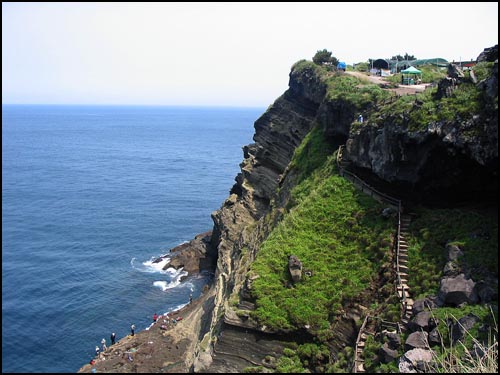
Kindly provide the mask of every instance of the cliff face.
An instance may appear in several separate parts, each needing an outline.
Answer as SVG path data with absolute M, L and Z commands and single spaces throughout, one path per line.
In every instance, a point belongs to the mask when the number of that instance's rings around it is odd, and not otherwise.
M 477 199 L 486 194 L 490 197 L 495 197 L 498 189 L 498 111 L 497 107 L 498 93 L 498 60 L 495 60 L 490 78 L 476 84 L 479 95 L 481 108 L 475 113 L 469 113 L 466 119 L 458 113 L 450 120 L 432 120 L 424 123 L 417 129 L 411 129 L 409 118 L 412 111 L 423 111 L 423 103 L 415 99 L 413 106 L 409 111 L 395 115 L 391 114 L 380 117 L 377 122 L 363 127 L 358 131 L 351 135 L 346 145 L 348 158 L 355 166 L 371 173 L 396 187 L 400 196 L 408 199 L 429 201 L 445 200 L 454 201 Z M 453 85 L 458 89 L 463 83 L 458 80 Z M 436 98 L 437 104 L 442 99 Z
M 180 324 L 166 332 L 158 327 L 155 338 L 159 343 L 168 334 L 168 343 L 190 341 L 184 345 L 176 344 L 177 354 L 170 349 L 155 366 L 134 369 L 189 372 L 242 372 L 245 367 L 255 365 L 273 368 L 268 358 L 279 358 L 283 350 L 283 342 L 314 341 L 307 330 L 271 334 L 269 329 L 258 324 L 244 311 L 256 308 L 250 292 L 254 278 L 249 271 L 262 243 L 284 215 L 291 189 L 297 184 L 299 172 L 290 165 L 293 153 L 316 124 L 334 148 L 346 142 L 346 156 L 357 173 L 379 184 L 384 184 L 384 190 L 402 198 L 416 200 L 455 195 L 459 198 L 473 194 L 496 193 L 498 182 L 498 50 L 481 55 L 484 61 L 496 60 L 487 79 L 475 83 L 480 101 L 478 113 L 470 113 L 464 119 L 459 116 L 443 121 L 423 121 L 416 130 L 411 122 L 412 111 L 421 111 L 424 104 L 415 99 L 410 109 L 400 113 L 390 110 L 377 114 L 377 105 L 367 100 L 359 101 L 351 95 L 362 83 L 357 80 L 348 95 L 331 95 L 331 80 L 346 78 L 342 73 L 327 72 L 310 63 L 297 62 L 291 70 L 288 90 L 272 104 L 255 123 L 254 143 L 243 147 L 244 157 L 229 196 L 218 210 L 211 214 L 214 224 L 211 236 L 207 232 L 178 250 L 170 266 L 192 266 L 193 271 L 210 268 L 216 260 L 214 284 L 200 300 L 191 306 L 196 324 Z M 347 346 L 352 346 L 357 334 L 356 320 L 363 315 L 359 306 L 352 305 L 335 324 L 335 340 L 329 341 L 329 348 L 334 355 Z M 151 341 L 148 335 L 140 333 L 124 343 L 126 351 L 138 340 Z M 353 129 L 354 120 L 361 111 L 370 121 Z M 462 82 L 453 81 L 442 90 L 445 94 Z
M 360 110 L 370 111 L 370 106 L 361 108 L 341 98 L 331 99 L 328 95 L 328 85 L 313 66 L 298 69 L 294 66 L 290 74 L 289 88 L 255 123 L 254 143 L 244 147 L 244 159 L 230 195 L 219 210 L 212 214 L 214 225 L 212 239 L 212 246 L 218 257 L 216 274 L 214 307 L 211 319 L 211 330 L 205 334 L 205 340 L 214 339 L 213 332 L 228 329 L 227 325 L 251 328 L 263 332 L 267 331 L 245 316 L 237 315 L 232 307 L 252 309 L 252 302 L 247 292 L 251 287 L 252 279 L 247 273 L 261 243 L 280 219 L 282 210 L 287 202 L 287 192 L 293 187 L 296 176 L 288 167 L 294 151 L 315 124 L 319 124 L 332 143 L 347 143 L 347 157 L 361 173 L 393 188 L 392 193 L 411 200 L 431 199 L 436 195 L 442 198 L 455 192 L 458 198 L 473 194 L 496 193 L 498 184 L 498 113 L 497 108 L 498 67 L 496 61 L 491 78 L 477 84 L 485 107 L 463 121 L 458 115 L 453 121 L 426 123 L 422 129 L 414 130 L 389 116 L 381 117 L 377 124 L 364 126 L 354 132 L 350 127 Z M 213 362 L 214 356 L 210 348 L 201 349 L 194 365 L 194 371 L 224 370 L 224 366 Z M 339 348 L 351 342 L 356 329 L 350 319 L 343 321 L 344 331 L 337 342 Z M 422 103 L 415 102 L 415 111 Z
M 216 249 L 218 258 L 216 276 L 217 299 L 215 304 L 214 323 L 219 312 L 219 308 L 225 305 L 225 310 L 230 309 L 227 302 L 231 294 L 237 295 L 243 284 L 246 272 L 254 256 L 259 243 L 266 235 L 266 227 L 258 221 L 270 211 L 271 201 L 275 195 L 280 180 L 296 148 L 311 129 L 319 106 L 325 93 L 324 88 L 316 75 L 311 71 L 306 71 L 301 74 L 291 71 L 290 76 L 290 87 L 255 123 L 254 143 L 244 147 L 244 160 L 240 165 L 241 169 L 231 190 L 231 194 L 219 210 L 212 214 L 214 225 L 212 240 L 212 247 Z

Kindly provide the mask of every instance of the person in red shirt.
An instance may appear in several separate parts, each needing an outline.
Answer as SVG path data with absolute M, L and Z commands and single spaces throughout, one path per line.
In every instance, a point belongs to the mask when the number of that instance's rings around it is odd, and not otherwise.
M 156 312 L 153 316 L 153 321 L 156 322 L 157 320 L 157 316 Z

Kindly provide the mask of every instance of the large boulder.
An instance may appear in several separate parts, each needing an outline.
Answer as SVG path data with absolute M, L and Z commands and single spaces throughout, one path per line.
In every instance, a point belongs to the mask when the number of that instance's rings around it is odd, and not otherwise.
M 481 303 L 488 303 L 495 300 L 498 300 L 498 292 L 490 285 L 484 281 L 481 280 L 475 284 L 475 289 L 477 293 L 479 299 Z
M 452 325 L 451 330 L 452 339 L 453 343 L 462 340 L 470 329 L 481 319 L 475 315 L 471 313 L 459 319 L 456 323 Z
M 426 332 L 421 331 L 419 332 L 414 332 L 409 335 L 405 342 L 405 350 L 409 350 L 417 348 L 427 348 L 429 347 L 428 342 L 428 333 Z
M 399 356 L 398 351 L 390 348 L 388 344 L 389 343 L 384 343 L 382 347 L 380 348 L 379 355 L 380 358 L 383 363 L 389 363 L 395 360 Z
M 474 304 L 478 302 L 478 297 L 474 286 L 476 285 L 472 279 L 467 279 L 463 273 L 453 277 L 446 277 L 441 279 L 438 295 L 439 300 L 441 305 L 448 306 L 458 306 L 464 303 L 470 304 Z
M 428 372 L 433 362 L 433 358 L 435 358 L 435 353 L 430 350 L 420 348 L 416 348 L 408 351 L 401 357 L 398 365 L 400 373 L 419 373 Z
M 421 312 L 426 310 L 429 311 L 434 308 L 438 307 L 438 305 L 436 302 L 437 298 L 433 296 L 434 297 L 426 297 L 421 299 L 415 300 L 412 311 L 413 311 L 414 316 Z
M 412 332 L 421 331 L 421 330 L 426 331 L 428 331 L 436 326 L 432 318 L 432 315 L 430 311 L 423 311 L 421 312 L 420 312 L 409 322 L 408 327 Z
M 401 336 L 397 333 L 395 332 L 383 331 L 384 338 L 387 340 L 388 347 L 393 350 L 397 350 L 400 347 L 401 343 Z

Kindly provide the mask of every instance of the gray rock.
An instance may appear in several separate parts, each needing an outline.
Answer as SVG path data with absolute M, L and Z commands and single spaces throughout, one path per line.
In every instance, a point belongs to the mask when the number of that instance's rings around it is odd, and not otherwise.
M 460 257 L 464 255 L 463 251 L 462 251 L 458 245 L 452 244 L 447 244 L 445 248 L 446 249 L 447 259 L 449 261 L 455 261 Z
M 384 337 L 387 339 L 387 343 L 389 348 L 395 350 L 399 348 L 401 344 L 401 336 L 397 333 L 393 332 L 389 332 L 385 331 L 384 333 Z
M 419 348 L 415 348 L 406 352 L 400 359 L 398 366 L 401 373 L 406 373 L 429 372 L 430 367 L 433 363 L 433 358 L 435 357 L 435 353 L 431 350 L 423 349 Z
M 412 332 L 421 331 L 421 330 L 428 331 L 429 329 L 431 316 L 431 312 L 429 311 L 422 311 L 415 315 L 413 319 L 409 322 L 408 327 Z
M 382 347 L 381 346 L 379 355 L 380 353 L 381 362 L 385 363 L 389 363 L 395 360 L 399 355 L 397 351 L 398 350 L 391 349 L 387 343 L 384 343 Z
M 474 288 L 475 284 L 472 279 L 466 279 L 464 274 L 459 274 L 458 276 L 452 277 L 446 277 L 441 279 L 438 297 L 442 305 L 457 306 L 463 303 L 473 304 L 478 302 L 478 297 Z
M 426 297 L 426 298 L 415 300 L 414 304 L 413 305 L 413 314 L 416 315 L 421 312 L 426 310 L 430 310 L 439 306 L 437 305 L 436 301 L 436 297 Z
M 443 273 L 445 276 L 452 277 L 458 276 L 461 272 L 461 269 L 455 261 L 448 261 L 445 265 L 443 269 Z
M 421 332 L 414 332 L 410 334 L 405 342 L 405 348 L 406 350 L 410 350 L 416 348 L 427 348 L 429 347 L 428 342 L 428 334 L 429 333 L 420 331 Z
M 437 328 L 435 328 L 429 332 L 428 341 L 430 346 L 441 345 L 441 338 L 439 332 Z
M 451 330 L 452 339 L 453 343 L 455 343 L 462 340 L 466 334 L 480 319 L 474 314 L 471 313 L 459 319 L 456 323 L 452 325 Z
M 481 303 L 488 303 L 494 300 L 498 300 L 498 293 L 494 288 L 483 281 L 480 281 L 475 284 L 475 289 L 479 299 Z

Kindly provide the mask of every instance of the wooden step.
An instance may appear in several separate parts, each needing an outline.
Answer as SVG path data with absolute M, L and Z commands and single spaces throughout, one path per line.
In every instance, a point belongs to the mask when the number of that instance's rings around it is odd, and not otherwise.
M 403 294 L 401 290 L 398 290 L 397 293 L 399 298 L 402 298 L 403 296 Z M 404 292 L 405 298 L 409 298 L 410 296 L 409 292 L 405 290 Z

